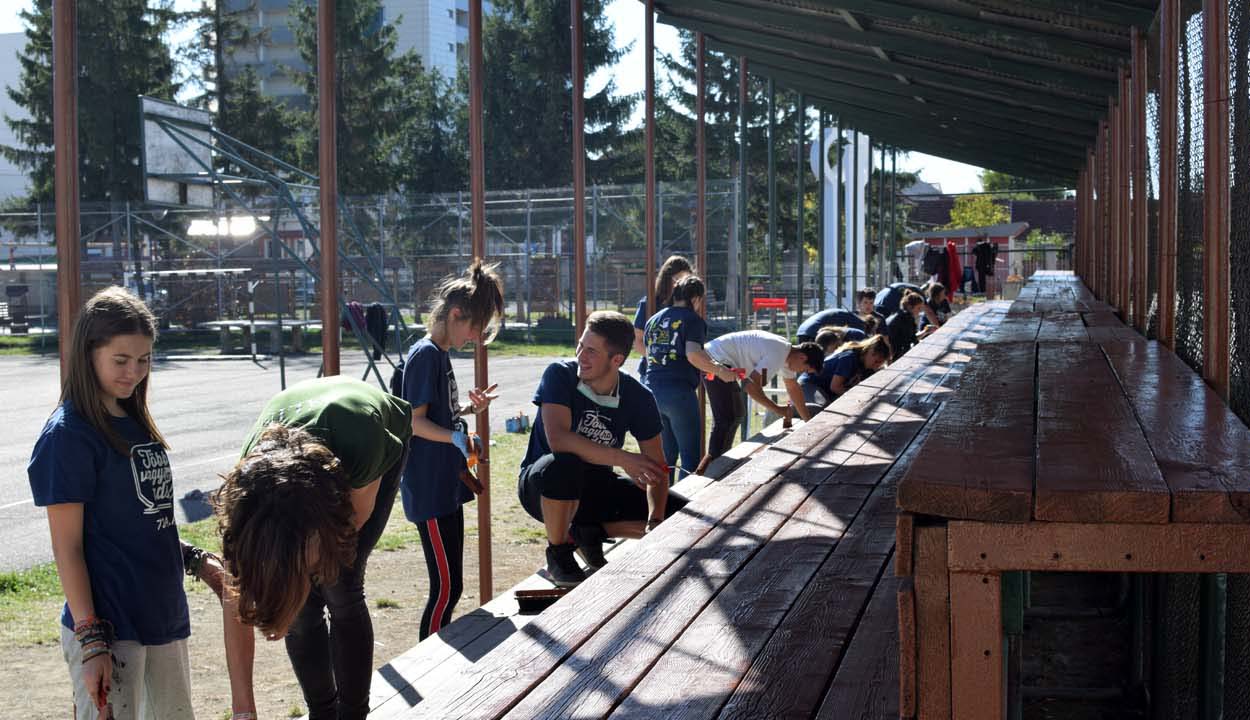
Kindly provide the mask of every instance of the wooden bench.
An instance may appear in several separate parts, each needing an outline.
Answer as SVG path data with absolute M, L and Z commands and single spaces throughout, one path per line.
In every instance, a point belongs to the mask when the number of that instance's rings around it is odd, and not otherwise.
M 888 570 L 893 556 L 897 481 L 916 452 L 938 407 L 950 398 L 970 358 L 1008 311 L 1006 303 L 985 303 L 960 313 L 896 364 L 868 378 L 811 420 L 760 448 L 728 474 L 696 493 L 687 507 L 648 536 L 612 554 L 609 564 L 544 612 L 497 640 L 500 624 L 487 617 L 508 601 L 506 596 L 486 605 L 467 630 L 447 629 L 473 638 L 456 649 L 442 638 L 427 651 L 423 642 L 402 662 L 415 677 L 405 685 L 393 677 L 403 673 L 395 663 L 379 672 L 391 676 L 390 697 L 375 706 L 372 718 L 740 717 L 755 718 L 799 715 L 834 718 L 898 716 L 900 706 L 897 615 L 899 581 Z
M 1048 277 L 1023 305 L 1020 300 L 965 373 L 960 395 L 946 404 L 897 491 L 901 515 L 897 526 L 901 663 L 905 717 L 997 719 L 1007 716 L 1006 674 L 1019 672 L 1018 658 L 1005 657 L 1004 614 L 1016 611 L 1004 605 L 1005 585 L 1016 571 L 1171 573 L 1250 572 L 1250 431 L 1193 371 L 1168 350 L 1141 337 L 1084 297 L 1087 291 L 1070 275 L 1067 289 L 1042 302 L 1045 289 L 1066 281 Z

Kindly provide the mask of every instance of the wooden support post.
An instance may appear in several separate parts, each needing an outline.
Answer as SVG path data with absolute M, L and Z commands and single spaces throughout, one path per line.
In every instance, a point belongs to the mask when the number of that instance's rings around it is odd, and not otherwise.
M 825 307 L 827 274 L 826 255 L 827 251 L 825 242 L 827 217 L 825 200 L 826 194 L 826 169 L 828 149 L 826 143 L 826 115 L 822 106 L 818 111 L 818 132 L 817 141 L 819 149 L 818 176 L 818 215 L 817 219 L 819 282 L 819 298 L 817 306 L 822 311 Z
M 1179 0 L 1161 0 L 1160 23 L 1159 133 L 1159 166 L 1158 267 L 1158 297 L 1159 317 L 1158 340 L 1170 349 L 1174 349 L 1176 298 L 1177 216 L 1178 169 L 1177 127 L 1178 119 L 1177 90 L 1178 86 Z
M 950 578 L 952 717 L 982 720 L 1005 720 L 1005 697 L 1001 589 L 1001 574 L 989 574 L 952 572 Z
M 1204 149 L 1203 295 L 1203 376 L 1220 396 L 1227 401 L 1229 386 L 1229 333 L 1230 327 L 1229 294 L 1229 152 L 1228 0 L 1203 0 L 1204 33 L 1203 81 Z
M 1123 316 L 1123 304 L 1119 292 L 1119 254 L 1121 250 L 1121 215 L 1120 208 L 1123 202 L 1120 179 L 1120 140 L 1119 103 L 1113 100 L 1109 105 L 1108 152 L 1109 233 L 1108 242 L 1108 302 Z
M 469 0 L 469 81 L 471 216 L 472 251 L 475 258 L 486 259 L 483 106 L 482 0 Z M 476 414 L 475 429 L 483 444 L 482 457 L 478 466 L 478 479 L 484 489 L 477 499 L 479 558 L 479 602 L 484 603 L 493 598 L 493 566 L 491 546 L 490 483 L 490 439 L 489 410 Z M 481 388 L 489 387 L 488 356 L 487 347 L 479 343 L 475 349 L 475 386 Z
M 76 10 L 78 0 L 55 0 L 53 7 L 53 99 L 55 230 L 57 265 L 57 323 L 61 379 L 63 384 L 67 381 L 68 363 L 72 353 L 72 329 L 82 303 L 80 279 L 80 217 L 79 213 L 78 132 Z
M 574 324 L 574 338 L 580 338 L 586 321 L 586 270 L 585 189 L 584 110 L 584 72 L 583 7 L 582 0 L 570 0 L 571 22 L 572 133 L 572 154 L 574 201 L 573 234 L 574 254 L 573 266 L 575 293 Z
M 1132 135 L 1132 218 L 1133 236 L 1132 269 L 1133 286 L 1132 290 L 1134 327 L 1144 336 L 1147 331 L 1147 315 L 1149 303 L 1147 234 L 1148 230 L 1148 203 L 1146 183 L 1147 149 L 1146 123 L 1147 63 L 1145 36 L 1136 29 L 1132 36 L 1132 58 L 1130 120 Z
M 1118 175 L 1119 183 L 1118 192 L 1120 199 L 1120 228 L 1118 253 L 1119 305 L 1122 317 L 1126 322 L 1130 319 L 1131 303 L 1131 269 L 1132 249 L 1134 245 L 1131 212 L 1132 203 L 1131 192 L 1132 183 L 1131 174 L 1131 125 L 1130 121 L 1132 102 L 1130 85 L 1127 68 L 1122 67 L 1119 76 L 1120 98 L 1117 115 L 1119 138 Z
M 776 137 L 776 91 L 774 79 L 770 76 L 767 80 L 767 109 L 768 113 L 767 130 L 767 152 L 766 157 L 767 169 L 768 215 L 768 293 L 771 297 L 777 293 L 777 257 L 778 253 L 777 232 L 777 193 L 775 151 Z
M 748 287 L 749 283 L 747 259 L 749 242 L 748 205 L 749 174 L 747 165 L 748 159 L 748 66 L 747 57 L 743 56 L 739 58 L 738 119 L 739 147 L 739 167 L 738 204 L 739 208 L 738 229 L 738 285 L 739 323 L 740 327 L 746 327 L 749 299 Z
M 951 675 L 950 590 L 947 563 L 947 528 L 943 526 L 923 526 L 914 528 L 914 578 L 916 629 L 917 678 L 916 683 L 916 716 L 922 720 L 949 720 L 951 716 Z
M 337 225 L 338 219 L 336 116 L 335 4 L 332 0 L 321 0 L 318 5 L 318 95 L 319 131 L 320 269 L 323 369 L 325 377 L 339 374 L 340 355 L 339 338 L 339 301 Z

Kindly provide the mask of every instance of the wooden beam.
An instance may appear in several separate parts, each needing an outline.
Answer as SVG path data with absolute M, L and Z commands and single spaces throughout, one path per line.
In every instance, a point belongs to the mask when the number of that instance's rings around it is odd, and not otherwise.
M 956 718 L 976 718 L 980 720 L 1004 720 L 1006 711 L 1002 624 L 1001 575 L 997 573 L 985 574 L 950 572 L 951 631 L 951 717 Z
M 317 16 L 317 69 L 319 134 L 318 139 L 320 218 L 319 232 L 320 250 L 320 276 L 322 335 L 322 371 L 325 376 L 338 375 L 340 366 L 338 249 L 337 234 L 338 212 L 336 118 L 335 2 L 323 1 L 318 3 Z
M 1159 318 L 1158 340 L 1170 349 L 1174 349 L 1176 300 L 1177 210 L 1177 139 L 1178 107 L 1177 103 L 1179 22 L 1178 0 L 1161 0 L 1160 20 L 1159 133 L 1159 197 L 1157 278 Z
M 1244 551 L 1250 541 L 1250 525 L 1185 523 L 1147 524 L 1118 524 L 1033 522 L 1012 524 L 954 521 L 949 524 L 949 559 L 951 570 L 962 572 L 1034 571 L 1172 573 L 1250 572 L 1250 555 Z
M 1203 66 L 1204 190 L 1203 253 L 1203 375 L 1221 397 L 1227 401 L 1229 389 L 1229 338 L 1230 324 L 1229 301 L 1229 153 L 1228 0 L 1203 0 L 1204 40 Z

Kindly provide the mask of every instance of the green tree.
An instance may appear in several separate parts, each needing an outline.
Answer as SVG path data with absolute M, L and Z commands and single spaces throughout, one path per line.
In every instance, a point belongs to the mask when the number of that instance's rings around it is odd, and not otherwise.
M 484 28 L 484 114 L 485 170 L 491 188 L 515 189 L 569 184 L 572 180 L 571 134 L 572 124 L 572 97 L 570 15 L 569 0 L 500 0 L 493 3 L 494 11 L 486 18 Z M 618 181 L 626 125 L 638 98 L 618 95 L 614 81 L 610 80 L 596 92 L 586 95 L 584 107 L 588 183 Z M 615 64 L 624 54 L 615 46 L 612 27 L 604 12 L 605 0 L 588 0 L 584 4 L 584 57 L 586 78 L 605 67 Z
M 1015 199 L 1028 200 L 1036 199 L 1053 200 L 1062 199 L 1065 195 L 1065 191 L 1061 189 L 1049 189 L 1053 184 L 991 170 L 984 170 L 979 177 L 982 184 L 982 189 L 987 192 L 1009 192 L 1010 195 L 999 197 L 1010 197 Z
M 144 198 L 139 94 L 171 99 L 178 88 L 174 78 L 175 64 L 163 36 L 182 15 L 173 9 L 172 0 L 117 0 L 78 4 L 78 101 L 80 197 L 85 201 L 139 201 Z M 26 27 L 27 44 L 20 58 L 19 85 L 7 89 L 10 98 L 29 113 L 29 118 L 3 118 L 18 139 L 14 146 L 0 147 L 0 153 L 30 174 L 29 202 L 47 202 L 54 198 L 52 59 L 52 0 L 35 0 L 31 9 L 20 12 Z
M 876 247 L 878 235 L 886 232 L 885 252 L 892 257 L 905 240 L 907 233 L 913 230 L 908 222 L 913 205 L 905 201 L 901 191 L 916 183 L 919 178 L 917 173 L 902 171 L 893 172 L 879 168 L 874 168 L 870 181 L 871 191 L 868 196 L 870 201 L 868 219 L 870 226 L 870 235 Z M 894 202 L 891 208 L 889 195 L 893 186 Z M 893 227 L 893 237 L 889 235 Z M 887 147 L 887 158 L 890 151 Z
M 414 66 L 403 73 L 412 80 L 403 86 L 399 99 L 402 121 L 396 145 L 399 183 L 407 193 L 434 193 L 468 188 L 467 110 L 461 94 L 435 69 L 426 72 L 414 57 L 403 61 Z
M 405 85 L 413 81 L 413 74 L 421 67 L 413 52 L 396 54 L 397 32 L 393 25 L 382 22 L 381 0 L 336 0 L 336 133 L 339 188 L 344 195 L 369 195 L 394 191 L 399 185 L 399 175 L 396 159 L 396 143 L 405 119 L 402 114 Z M 299 51 L 309 70 L 295 73 L 303 81 L 308 99 L 308 111 L 298 112 L 299 130 L 295 139 L 296 164 L 306 169 L 317 167 L 319 132 L 317 92 L 317 14 L 315 4 L 295 1 L 291 7 L 296 19 L 293 25 Z
M 944 228 L 957 228 L 980 227 L 1009 222 L 1011 217 L 1006 207 L 995 204 L 992 197 L 988 195 L 977 194 L 960 196 L 955 199 L 954 206 L 951 211 L 951 220 Z

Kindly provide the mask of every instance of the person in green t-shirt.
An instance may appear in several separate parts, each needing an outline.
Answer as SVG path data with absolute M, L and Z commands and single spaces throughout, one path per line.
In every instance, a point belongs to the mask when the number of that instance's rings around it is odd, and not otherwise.
M 412 410 L 407 402 L 365 382 L 339 376 L 304 381 L 274 396 L 264 408 L 244 445 L 242 458 L 226 476 L 215 501 L 230 592 L 237 598 L 238 615 L 227 618 L 226 647 L 233 697 L 250 699 L 254 635 L 249 626 L 256 626 L 272 641 L 283 637 L 311 717 L 365 718 L 368 706 L 374 636 L 363 587 L 366 561 L 389 519 L 412 430 Z

